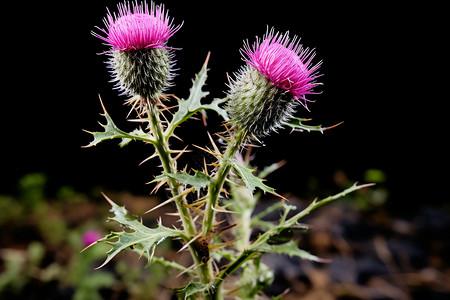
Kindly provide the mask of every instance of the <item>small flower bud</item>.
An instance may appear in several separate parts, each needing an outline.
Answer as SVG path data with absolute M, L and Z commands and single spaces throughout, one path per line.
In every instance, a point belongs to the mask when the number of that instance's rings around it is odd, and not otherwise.
M 311 67 L 311 62 L 316 54 L 311 50 L 302 48 L 295 37 L 291 42 L 287 33 L 283 35 L 275 34 L 272 29 L 264 37 L 261 43 L 258 38 L 252 48 L 246 43 L 242 51 L 247 57 L 243 58 L 247 64 L 236 75 L 236 79 L 232 81 L 228 94 L 227 111 L 233 123 L 241 130 L 247 131 L 250 137 L 257 139 L 266 136 L 280 128 L 291 118 L 298 103 L 307 108 L 306 103 L 311 101 L 304 97 L 308 94 L 315 94 L 312 89 L 321 83 L 316 83 L 317 71 L 321 64 L 321 62 Z

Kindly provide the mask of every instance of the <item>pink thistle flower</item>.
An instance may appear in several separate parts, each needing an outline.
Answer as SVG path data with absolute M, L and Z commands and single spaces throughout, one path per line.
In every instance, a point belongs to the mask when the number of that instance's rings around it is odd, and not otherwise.
M 241 52 L 249 57 L 244 59 L 247 63 L 255 68 L 273 84 L 279 88 L 288 91 L 291 96 L 307 108 L 306 103 L 312 101 L 306 99 L 304 95 L 311 94 L 318 94 L 313 92 L 313 88 L 322 84 L 315 81 L 315 79 L 321 76 L 317 73 L 322 61 L 312 66 L 312 61 L 315 56 L 314 49 L 303 48 L 296 36 L 290 41 L 287 31 L 284 35 L 277 33 L 275 35 L 273 29 L 266 33 L 261 43 L 258 38 L 251 48 L 247 41 Z M 305 101 L 301 103 L 300 99 Z
M 104 21 L 107 30 L 96 27 L 106 35 L 106 37 L 96 33 L 92 34 L 112 46 L 113 50 L 118 50 L 125 51 L 152 48 L 166 48 L 166 41 L 175 33 L 180 29 L 182 25 L 174 26 L 163 6 L 157 6 L 151 1 L 150 9 L 146 2 L 143 2 L 139 5 L 136 0 L 131 9 L 129 1 L 118 5 L 119 14 L 111 14 L 108 10 L 108 14 Z
M 112 48 L 106 52 L 110 57 L 108 64 L 112 71 L 113 82 L 116 82 L 116 88 L 124 94 L 133 97 L 126 102 L 142 112 L 148 101 L 159 102 L 159 98 L 163 97 L 163 92 L 172 85 L 174 66 L 172 48 L 167 46 L 167 41 L 182 25 L 174 26 L 163 6 L 156 6 L 152 1 L 149 7 L 146 2 L 136 2 L 131 5 L 128 1 L 118 5 L 118 14 L 109 12 L 104 21 L 106 29 L 101 29 L 97 27 L 104 35 L 93 32 L 94 36 L 106 42 Z
M 226 109 L 237 129 L 247 132 L 250 138 L 257 139 L 266 136 L 284 126 L 293 116 L 299 102 L 307 109 L 307 102 L 312 102 L 306 98 L 306 94 L 317 94 L 312 90 L 317 86 L 322 84 L 315 81 L 319 76 L 318 72 L 321 62 L 313 65 L 312 61 L 315 56 L 314 51 L 301 46 L 295 36 L 291 41 L 287 33 L 283 34 L 275 33 L 273 29 L 265 34 L 262 41 L 258 38 L 251 47 L 247 41 L 241 50 L 246 64 L 235 75 L 236 79 L 232 80 L 227 97 L 228 98 Z

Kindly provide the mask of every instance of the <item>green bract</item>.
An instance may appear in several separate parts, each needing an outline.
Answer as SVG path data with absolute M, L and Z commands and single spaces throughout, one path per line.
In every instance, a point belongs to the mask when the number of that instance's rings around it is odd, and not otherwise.
M 288 93 L 279 89 L 254 68 L 246 65 L 237 76 L 236 80 L 232 82 L 227 96 L 228 98 L 226 109 L 233 123 L 237 126 L 239 130 L 247 131 L 249 136 L 257 139 L 268 135 L 283 127 L 286 122 L 293 117 L 297 104 Z

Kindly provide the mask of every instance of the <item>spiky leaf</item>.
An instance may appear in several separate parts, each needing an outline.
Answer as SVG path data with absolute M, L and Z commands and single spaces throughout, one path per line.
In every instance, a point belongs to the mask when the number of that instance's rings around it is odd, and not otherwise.
M 115 215 L 108 219 L 114 221 L 122 226 L 124 230 L 120 232 L 112 232 L 96 242 L 104 242 L 112 245 L 111 249 L 107 252 L 108 255 L 104 263 L 97 268 L 100 268 L 107 264 L 110 260 L 120 252 L 127 249 L 132 249 L 137 252 L 148 257 L 149 262 L 150 262 L 155 250 L 156 246 L 168 237 L 178 237 L 183 235 L 180 231 L 165 227 L 160 224 L 155 228 L 149 228 L 142 224 L 137 217 L 131 214 L 122 206 L 116 204 L 107 198 L 108 202 L 112 205 L 111 212 Z
M 137 129 L 129 133 L 124 132 L 118 128 L 104 107 L 103 103 L 101 103 L 104 113 L 100 114 L 106 118 L 106 124 L 100 124 L 105 130 L 101 132 L 95 132 L 85 131 L 93 135 L 94 139 L 93 141 L 89 143 L 86 147 L 96 146 L 99 143 L 105 140 L 114 139 L 118 139 L 116 138 L 123 139 L 119 146 L 123 146 L 127 144 L 132 140 L 141 140 L 146 142 L 155 143 L 155 141 L 147 134 L 140 129 Z
M 232 165 L 237 172 L 239 176 L 244 182 L 248 189 L 253 193 L 256 187 L 257 188 L 258 188 L 265 192 L 268 192 L 275 195 L 279 196 L 275 191 L 274 189 L 268 186 L 263 183 L 263 179 L 261 179 L 253 174 L 253 170 L 250 169 L 241 165 L 233 160 L 231 161 Z
M 181 173 L 172 174 L 168 173 L 164 173 L 165 176 L 175 179 L 181 183 L 181 184 L 190 185 L 196 189 L 197 190 L 204 188 L 209 185 L 212 181 L 212 178 L 202 172 L 194 170 L 195 174 L 196 175 L 190 175 L 188 174 L 184 171 Z
M 333 128 L 341 124 L 341 123 L 328 127 L 323 127 L 320 125 L 315 126 L 307 125 L 303 124 L 303 122 L 310 121 L 310 119 L 300 118 L 293 118 L 284 124 L 295 130 L 302 131 L 307 131 L 309 132 L 314 131 L 318 131 L 322 133 L 326 130 Z
M 209 104 L 202 104 L 201 99 L 207 96 L 210 93 L 202 90 L 207 78 L 207 64 L 209 56 L 208 57 L 202 68 L 193 81 L 193 85 L 190 90 L 190 94 L 187 100 L 179 100 L 179 104 L 178 111 L 174 115 L 172 120 L 166 132 L 168 134 L 172 133 L 175 128 L 183 122 L 190 118 L 191 116 L 200 111 L 206 109 L 214 110 L 227 121 L 229 119 L 226 110 L 218 106 L 227 100 L 221 99 L 215 99 Z
M 181 299 L 186 299 L 189 297 L 198 293 L 204 292 L 211 288 L 211 286 L 200 282 L 190 281 L 185 287 L 173 289 L 177 292 L 178 295 L 184 297 Z
M 319 262 L 328 262 L 328 260 L 319 258 L 320 257 L 315 256 L 304 250 L 298 248 L 297 242 L 290 240 L 289 242 L 281 244 L 276 244 L 272 245 L 265 243 L 257 247 L 255 250 L 262 253 L 269 253 L 289 255 L 291 257 L 295 256 L 303 259 Z

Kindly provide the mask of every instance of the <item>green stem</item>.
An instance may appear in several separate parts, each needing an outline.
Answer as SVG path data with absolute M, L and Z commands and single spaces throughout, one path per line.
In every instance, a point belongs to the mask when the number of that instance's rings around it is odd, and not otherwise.
M 246 262 L 254 257 L 257 252 L 253 250 L 247 250 L 243 252 L 242 252 L 240 256 L 232 263 L 229 264 L 219 275 L 215 280 L 213 284 L 215 288 L 215 292 L 211 295 L 211 299 L 216 300 L 221 300 L 223 299 L 222 290 L 222 285 L 226 278 L 237 270 Z
M 202 236 L 204 237 L 208 237 L 212 230 L 215 222 L 215 211 L 220 193 L 223 187 L 226 178 L 232 166 L 230 161 L 239 149 L 241 144 L 245 137 L 246 132 L 239 130 L 229 143 L 224 155 L 220 161 L 219 168 L 212 182 L 208 188 L 209 192 L 203 219 Z M 218 286 L 204 294 L 204 298 L 210 300 L 216 299 L 219 300 L 223 299 L 221 289 L 221 280 Z M 200 271 L 205 273 L 201 277 L 212 277 L 212 264 L 210 259 Z
M 154 144 L 161 161 L 165 173 L 172 174 L 176 174 L 177 170 L 176 161 L 172 159 L 168 143 L 168 139 L 165 138 L 160 120 L 158 114 L 158 106 L 154 103 L 148 103 L 147 107 L 148 115 L 152 132 L 156 141 Z M 195 226 L 188 208 L 185 196 L 182 197 L 178 197 L 175 201 L 177 209 L 180 215 L 185 233 L 188 238 L 187 243 L 197 234 Z M 189 248 L 195 264 L 200 266 L 199 270 L 199 274 L 203 283 L 209 283 L 211 280 L 212 272 L 209 270 L 208 265 L 201 262 L 202 258 L 195 247 L 195 243 L 190 243 Z M 167 181 L 173 197 L 180 195 L 183 191 L 181 186 L 178 181 L 172 178 L 168 178 Z
M 219 169 L 218 170 L 213 181 L 209 186 L 209 192 L 206 205 L 203 222 L 202 232 L 202 236 L 207 236 L 212 231 L 215 219 L 215 208 L 216 208 L 219 196 L 226 178 L 232 166 L 233 165 L 229 162 L 234 156 L 239 149 L 242 142 L 245 137 L 246 132 L 242 131 L 238 131 L 231 141 L 229 143 L 224 155 L 220 161 Z
M 173 174 L 177 173 L 176 163 L 170 155 L 169 145 L 163 135 L 161 123 L 157 113 L 157 105 L 153 103 L 148 103 L 148 115 L 152 132 L 156 141 L 154 145 L 162 163 L 163 168 L 166 173 Z M 178 210 L 180 214 L 183 226 L 188 236 L 195 236 L 196 232 L 193 222 L 188 209 L 186 206 L 186 201 L 185 197 L 178 197 L 175 202 Z M 167 180 L 173 197 L 177 196 L 182 193 L 182 186 L 178 182 L 178 181 L 172 178 L 168 178 Z
M 297 221 L 299 220 L 310 213 L 314 210 L 330 202 L 338 199 L 347 195 L 348 194 L 360 189 L 368 187 L 375 185 L 371 183 L 362 185 L 358 185 L 355 183 L 354 185 L 339 193 L 335 195 L 330 196 L 321 200 L 315 200 L 307 207 L 303 210 L 284 222 L 283 226 L 286 228 L 296 225 Z
M 347 195 L 348 194 L 360 189 L 372 186 L 375 184 L 370 184 L 358 185 L 355 183 L 354 185 L 339 193 L 320 200 L 315 200 L 309 205 L 304 209 L 298 213 L 287 220 L 283 221 L 278 225 L 277 229 L 271 229 L 267 231 L 258 237 L 256 241 L 253 243 L 249 249 L 250 250 L 256 249 L 259 246 L 264 243 L 274 234 L 278 232 L 282 228 L 289 228 L 295 226 L 300 219 L 304 217 L 310 213 L 314 210 L 328 203 L 338 199 Z

